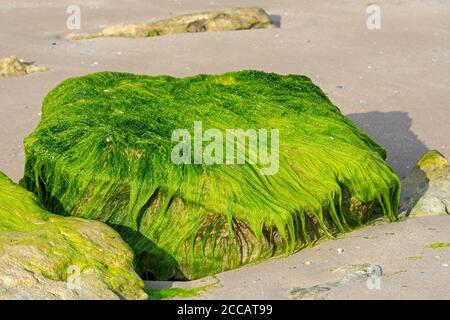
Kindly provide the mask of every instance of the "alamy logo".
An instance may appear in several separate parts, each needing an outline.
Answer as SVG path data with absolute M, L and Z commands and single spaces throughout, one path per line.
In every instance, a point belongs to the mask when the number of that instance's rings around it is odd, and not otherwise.
M 172 132 L 171 141 L 178 142 L 172 150 L 171 159 L 174 164 L 203 164 L 207 165 L 222 164 L 232 165 L 235 164 L 255 164 L 259 165 L 261 174 L 266 175 L 272 175 L 277 173 L 279 168 L 279 129 L 244 129 L 226 129 L 225 133 L 218 129 L 209 129 L 204 132 L 200 121 L 194 121 L 194 136 L 186 129 L 177 129 Z
M 79 6 L 75 5 L 69 5 L 71 6 L 67 7 L 66 12 L 69 16 L 66 21 L 66 27 L 70 30 L 77 30 L 81 29 L 81 10 Z

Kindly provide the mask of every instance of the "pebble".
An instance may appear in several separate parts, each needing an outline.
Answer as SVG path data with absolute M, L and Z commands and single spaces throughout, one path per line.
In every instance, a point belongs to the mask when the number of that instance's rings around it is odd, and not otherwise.
M 449 264 L 442 264 L 442 267 L 449 267 Z
M 344 251 L 344 249 L 340 248 L 339 248 L 336 250 L 338 255 L 342 254 Z
M 310 265 L 313 263 L 311 261 L 307 261 L 306 260 L 305 265 Z

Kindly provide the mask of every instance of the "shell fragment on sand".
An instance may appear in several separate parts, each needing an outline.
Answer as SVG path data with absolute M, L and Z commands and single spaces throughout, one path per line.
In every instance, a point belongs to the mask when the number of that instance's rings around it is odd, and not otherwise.
M 143 282 L 133 270 L 133 254 L 117 233 L 104 224 L 73 217 L 64 217 L 47 212 L 32 193 L 13 183 L 10 179 L 0 172 L 0 299 L 147 299 Z
M 155 22 L 110 26 L 97 33 L 72 35 L 70 39 L 77 40 L 88 39 L 102 37 L 128 37 L 132 38 L 147 37 L 185 33 L 200 32 L 215 32 L 254 29 L 269 28 L 274 26 L 271 19 L 263 9 L 259 8 L 238 8 L 231 10 L 189 14 Z
M 420 158 L 415 166 L 407 176 L 402 181 L 402 187 L 400 207 L 400 212 L 412 216 L 450 215 L 450 168 L 448 160 L 441 154 L 437 151 L 429 151 Z
M 385 162 L 386 152 L 340 112 L 311 80 L 301 75 L 281 75 L 256 71 L 242 71 L 216 75 L 201 75 L 185 78 L 162 76 L 153 77 L 121 73 L 104 72 L 66 80 L 50 92 L 44 100 L 42 118 L 38 128 L 25 139 L 26 162 L 24 184 L 39 197 L 49 210 L 106 222 L 120 232 L 136 253 L 140 272 L 153 274 L 155 280 L 180 279 L 196 279 L 281 254 L 291 253 L 313 243 L 322 236 L 331 236 L 362 224 L 376 214 L 385 214 L 391 221 L 396 219 L 399 194 L 399 179 Z M 174 131 L 181 129 L 195 137 L 195 122 L 201 122 L 205 132 L 211 129 L 220 136 L 229 129 L 240 129 L 244 131 L 279 130 L 279 172 L 265 176 L 260 172 L 264 164 L 249 162 L 249 153 L 244 148 L 245 162 L 241 164 L 223 161 L 218 164 L 199 163 L 195 164 L 174 163 L 170 155 L 178 143 L 172 139 Z M 224 160 L 225 152 L 218 159 Z
M 6 77 L 21 76 L 32 73 L 39 72 L 43 72 L 48 71 L 48 67 L 43 67 L 35 66 L 32 64 L 23 62 L 15 56 L 11 56 L 6 58 L 0 59 L 0 77 Z

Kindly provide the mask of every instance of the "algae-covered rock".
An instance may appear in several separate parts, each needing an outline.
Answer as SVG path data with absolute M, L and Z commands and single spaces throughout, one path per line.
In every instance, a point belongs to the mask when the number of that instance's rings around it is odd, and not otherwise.
M 263 9 L 259 8 L 238 8 L 229 10 L 189 14 L 154 22 L 134 24 L 110 26 L 97 33 L 74 35 L 70 38 L 74 40 L 88 39 L 100 37 L 129 37 L 133 38 L 158 36 L 182 33 L 201 32 L 214 32 L 266 28 L 270 28 L 274 26 L 271 19 Z
M 423 216 L 446 215 L 450 214 L 450 168 L 448 160 L 441 154 L 437 151 L 433 150 L 424 154 L 418 161 L 416 165 L 406 177 L 401 181 L 402 187 L 400 207 L 399 211 L 411 216 Z
M 4 77 L 9 76 L 9 77 L 16 76 L 22 76 L 31 73 L 48 71 L 48 68 L 44 67 L 35 66 L 29 63 L 22 62 L 15 56 L 11 56 L 6 58 L 0 59 L 0 77 Z
M 133 270 L 133 254 L 117 233 L 102 223 L 77 218 L 57 216 L 46 211 L 35 196 L 13 182 L 0 171 L 0 299 L 146 299 L 143 282 Z
M 399 193 L 399 180 L 384 160 L 386 154 L 374 141 L 341 114 L 320 89 L 303 75 L 280 75 L 255 71 L 243 71 L 218 75 L 201 75 L 180 79 L 167 76 L 154 77 L 110 72 L 93 74 L 64 81 L 49 93 L 43 103 L 43 114 L 39 126 L 25 141 L 26 163 L 24 184 L 40 198 L 50 210 L 102 221 L 116 228 L 133 248 L 139 260 L 140 271 L 152 273 L 156 279 L 194 279 L 283 253 L 291 253 L 324 235 L 330 237 L 337 232 L 343 232 L 363 223 L 376 213 L 383 213 L 392 220 L 396 218 Z M 235 136 L 227 137 L 231 129 L 241 129 L 258 142 L 259 150 L 256 161 L 249 145 L 241 142 L 231 153 L 227 145 L 211 150 L 212 141 L 236 142 Z M 181 144 L 185 161 L 173 161 L 173 153 Z M 192 141 L 179 142 L 177 136 L 182 128 L 181 136 L 192 135 Z M 209 153 L 216 156 L 212 162 L 200 160 Z

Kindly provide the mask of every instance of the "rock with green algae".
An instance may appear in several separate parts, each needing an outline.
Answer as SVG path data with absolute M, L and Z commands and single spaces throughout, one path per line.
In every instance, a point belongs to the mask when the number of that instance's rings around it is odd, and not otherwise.
M 364 223 L 376 213 L 384 213 L 391 221 L 396 219 L 399 191 L 399 180 L 385 161 L 385 151 L 340 113 L 321 90 L 306 77 L 298 75 L 280 75 L 255 71 L 243 71 L 219 75 L 199 75 L 182 79 L 165 76 L 150 76 L 105 72 L 66 80 L 49 93 L 43 103 L 43 115 L 38 128 L 25 139 L 26 161 L 24 183 L 52 211 L 103 221 L 116 228 L 133 248 L 138 258 L 139 271 L 152 273 L 156 279 L 194 279 L 281 254 L 294 252 L 322 237 L 349 230 Z M 174 130 L 184 128 L 193 133 L 194 121 L 202 121 L 203 130 L 215 128 L 222 132 L 229 129 L 279 129 L 279 171 L 272 175 L 262 175 L 262 162 L 250 163 L 247 151 L 244 164 L 206 164 L 174 164 L 171 159 L 172 148 L 178 143 L 171 140 Z
M 47 212 L 32 193 L 13 183 L 10 179 L 0 172 L 0 299 L 146 299 L 143 282 L 133 270 L 133 254 L 117 233 L 102 223 L 71 217 L 64 217 Z
M 401 181 L 402 187 L 400 207 L 400 212 L 405 213 L 410 216 L 425 216 L 446 215 L 450 215 L 450 168 L 448 160 L 442 154 L 435 150 L 426 153 L 420 158 L 415 166 L 407 176 Z
M 6 77 L 23 76 L 30 73 L 41 72 L 48 71 L 48 68 L 44 67 L 34 66 L 33 64 L 27 63 L 21 61 L 15 56 L 11 56 L 6 58 L 0 59 L 0 77 Z
M 99 32 L 91 34 L 82 34 L 72 35 L 71 39 L 76 40 L 89 39 L 101 37 L 128 37 L 132 38 L 147 37 L 197 32 L 213 32 L 254 29 L 269 28 L 274 27 L 270 17 L 262 8 L 237 8 L 236 9 L 189 14 L 154 22 L 122 25 L 116 25 L 108 27 Z

